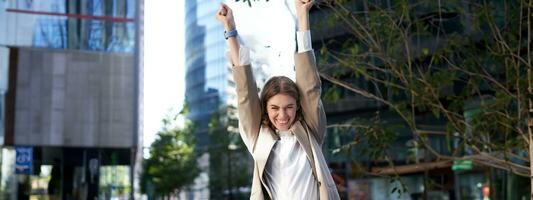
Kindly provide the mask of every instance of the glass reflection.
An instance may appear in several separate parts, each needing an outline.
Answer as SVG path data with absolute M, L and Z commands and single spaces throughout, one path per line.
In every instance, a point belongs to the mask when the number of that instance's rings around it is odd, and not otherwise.
M 0 10 L 0 16 L 6 16 L 0 18 L 0 28 L 7 31 L 0 34 L 0 44 L 4 45 L 23 46 L 30 46 L 44 48 L 59 48 L 78 49 L 96 51 L 125 52 L 133 53 L 135 34 L 135 26 L 134 22 L 135 12 L 135 0 L 100 0 L 78 1 L 57 0 L 53 1 L 18 1 L 12 0 L 5 2 L 0 2 L 0 8 L 6 7 Z

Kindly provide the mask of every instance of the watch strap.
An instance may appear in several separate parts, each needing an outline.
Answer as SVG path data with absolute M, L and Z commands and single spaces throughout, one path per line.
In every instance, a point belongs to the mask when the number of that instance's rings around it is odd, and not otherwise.
M 231 37 L 235 37 L 239 34 L 238 33 L 236 29 L 234 29 L 230 31 L 224 31 L 224 36 L 226 40 Z

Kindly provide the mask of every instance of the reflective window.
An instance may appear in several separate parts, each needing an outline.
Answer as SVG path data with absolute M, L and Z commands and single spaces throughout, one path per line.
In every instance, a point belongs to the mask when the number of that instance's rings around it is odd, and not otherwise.
M 0 2 L 0 29 L 5 31 L 0 31 L 0 44 L 4 45 L 23 46 L 30 46 L 48 48 L 59 48 L 78 49 L 98 51 L 127 52 L 133 52 L 135 41 L 135 26 L 134 22 L 135 14 L 135 0 L 99 0 L 77 1 L 60 0 L 50 1 L 20 1 L 13 0 L 5 2 L 5 1 Z
M 185 21 L 186 45 L 185 49 L 186 63 L 186 99 L 190 108 L 189 118 L 197 125 L 197 131 L 200 149 L 207 142 L 207 125 L 211 120 L 213 113 L 217 111 L 222 103 L 227 102 L 228 94 L 226 94 L 230 75 L 227 69 L 228 62 L 225 57 L 226 43 L 223 34 L 223 28 L 213 17 L 218 7 L 218 2 L 213 2 L 209 0 L 186 0 L 186 16 Z

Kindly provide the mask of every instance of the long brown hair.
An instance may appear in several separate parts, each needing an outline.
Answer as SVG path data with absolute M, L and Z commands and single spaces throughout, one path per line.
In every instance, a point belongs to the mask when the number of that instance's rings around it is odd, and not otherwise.
M 275 130 L 275 128 L 270 120 L 268 116 L 267 107 L 267 103 L 270 98 L 278 94 L 284 94 L 288 95 L 292 97 L 296 100 L 297 108 L 296 115 L 293 123 L 302 119 L 302 113 L 300 103 L 300 93 L 294 81 L 287 77 L 283 76 L 276 76 L 269 79 L 264 86 L 261 92 L 260 98 L 262 115 L 262 124 L 266 125 Z

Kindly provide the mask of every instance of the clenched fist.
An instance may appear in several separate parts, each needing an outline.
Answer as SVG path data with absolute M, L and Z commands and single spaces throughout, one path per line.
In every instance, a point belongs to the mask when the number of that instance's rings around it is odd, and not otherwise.
M 225 30 L 228 31 L 235 29 L 235 23 L 233 15 L 233 13 L 230 7 L 223 3 L 222 4 L 221 2 L 220 7 L 215 16 L 216 19 L 223 25 Z

